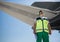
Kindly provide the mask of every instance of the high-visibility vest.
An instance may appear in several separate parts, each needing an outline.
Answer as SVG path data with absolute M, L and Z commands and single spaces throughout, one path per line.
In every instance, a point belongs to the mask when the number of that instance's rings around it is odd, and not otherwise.
M 44 18 L 45 19 L 37 18 L 36 21 L 36 32 L 43 32 L 43 31 L 48 33 L 49 32 L 48 29 L 48 20 Z

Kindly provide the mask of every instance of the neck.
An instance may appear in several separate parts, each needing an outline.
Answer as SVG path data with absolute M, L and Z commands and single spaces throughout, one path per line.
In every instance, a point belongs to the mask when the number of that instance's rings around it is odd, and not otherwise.
M 39 17 L 44 17 L 42 16 L 41 16 Z

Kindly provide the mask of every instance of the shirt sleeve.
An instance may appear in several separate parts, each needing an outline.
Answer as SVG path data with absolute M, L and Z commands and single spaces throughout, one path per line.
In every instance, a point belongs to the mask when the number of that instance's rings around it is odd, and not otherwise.
M 35 18 L 32 26 L 34 26 L 35 22 L 36 24 L 36 20 Z
M 50 23 L 49 20 L 48 23 Z
M 36 19 L 34 19 L 34 23 L 36 23 Z

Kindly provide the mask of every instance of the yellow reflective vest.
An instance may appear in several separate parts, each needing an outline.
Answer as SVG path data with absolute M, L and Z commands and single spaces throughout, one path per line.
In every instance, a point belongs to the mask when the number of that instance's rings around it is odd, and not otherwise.
M 43 31 L 48 33 L 49 32 L 48 29 L 48 20 L 44 18 L 45 19 L 41 19 L 39 16 L 36 20 L 36 32 L 43 32 Z

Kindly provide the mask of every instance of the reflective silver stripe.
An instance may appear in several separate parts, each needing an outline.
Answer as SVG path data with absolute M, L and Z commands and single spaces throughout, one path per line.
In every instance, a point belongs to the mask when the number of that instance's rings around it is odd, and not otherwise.
M 42 29 L 35 29 L 38 30 L 44 30 Z
M 43 29 L 35 29 L 38 30 L 43 30 Z M 48 30 L 49 29 L 45 29 L 44 30 Z

